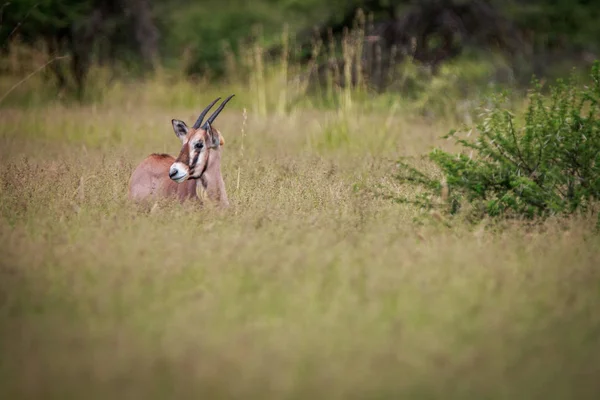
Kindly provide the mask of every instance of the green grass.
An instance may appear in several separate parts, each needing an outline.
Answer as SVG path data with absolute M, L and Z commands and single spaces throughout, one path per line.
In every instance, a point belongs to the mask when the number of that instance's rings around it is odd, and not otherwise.
M 225 136 L 223 173 L 232 207 L 224 212 L 165 202 L 150 210 L 127 202 L 127 181 L 134 166 L 150 152 L 178 153 L 179 143 L 170 126 L 171 117 L 191 121 L 217 91 L 213 86 L 197 96 L 193 106 L 159 104 L 139 96 L 143 89 L 123 92 L 123 101 L 78 107 L 51 105 L 34 109 L 5 108 L 0 110 L 0 395 L 4 399 L 211 398 L 290 398 L 539 399 L 597 398 L 600 390 L 600 320 L 600 238 L 592 233 L 595 219 L 550 220 L 533 228 L 516 223 L 498 229 L 484 224 L 474 227 L 452 220 L 449 227 L 423 215 L 411 206 L 394 204 L 370 194 L 379 184 L 400 192 L 392 177 L 393 161 L 400 155 L 416 156 L 436 145 L 451 146 L 437 138 L 450 129 L 446 121 L 427 122 L 399 113 L 333 112 L 297 109 L 286 115 L 252 113 L 251 96 L 241 92 L 215 124 Z M 241 150 L 244 106 L 248 109 L 243 154 Z

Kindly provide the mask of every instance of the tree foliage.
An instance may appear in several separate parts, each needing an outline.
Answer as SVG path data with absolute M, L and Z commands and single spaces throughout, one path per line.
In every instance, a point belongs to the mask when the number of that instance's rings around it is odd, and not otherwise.
M 61 88 L 67 87 L 71 77 L 75 79 L 75 91 L 81 96 L 83 92 L 87 71 L 94 57 L 96 61 L 114 63 L 125 60 L 129 53 L 137 54 L 138 59 L 149 65 L 156 55 L 158 34 L 151 16 L 149 0 L 21 0 L 5 3 L 2 7 L 0 30 L 0 41 L 4 54 L 9 50 L 9 41 L 19 38 L 21 42 L 32 46 L 42 41 L 52 55 L 71 56 L 70 68 L 66 68 L 61 64 L 52 64 L 53 71 Z
M 450 213 L 457 213 L 464 203 L 472 204 L 476 217 L 489 216 L 518 216 L 530 218 L 573 212 L 584 209 L 600 199 L 600 63 L 596 62 L 592 68 L 590 84 L 579 89 L 572 78 L 566 82 L 560 80 L 550 88 L 549 94 L 544 94 L 541 84 L 534 79 L 529 98 L 529 105 L 521 120 L 502 105 L 507 95 L 500 95 L 495 99 L 492 107 L 483 110 L 482 119 L 470 136 L 460 137 L 453 130 L 446 136 L 455 138 L 462 151 L 453 153 L 436 149 L 429 154 L 429 159 L 441 170 L 442 178 L 433 178 L 404 161 L 400 163 L 399 181 L 424 189 L 419 198 L 410 200 L 426 207 L 434 207 L 444 188 L 448 190 L 447 200 L 440 205 Z
M 487 50 L 497 44 L 512 54 L 519 54 L 519 47 L 534 46 L 536 58 L 522 63 L 521 68 L 528 79 L 530 72 L 526 67 L 533 64 L 533 72 L 542 73 L 549 60 L 545 55 L 548 49 L 570 48 L 596 50 L 600 26 L 595 22 L 600 15 L 600 8 L 591 0 L 530 0 L 526 2 L 493 0 L 343 0 L 258 0 L 254 1 L 230 0 L 225 8 L 220 0 L 193 1 L 183 0 L 19 0 L 4 3 L 0 8 L 0 43 L 5 53 L 9 47 L 7 43 L 17 37 L 27 44 L 44 41 L 51 52 L 72 55 L 70 69 L 58 68 L 54 71 L 60 86 L 66 85 L 69 75 L 73 76 L 79 89 L 83 87 L 88 67 L 94 61 L 111 65 L 126 63 L 129 70 L 147 67 L 158 61 L 167 66 L 184 67 L 187 74 L 219 73 L 224 71 L 225 59 L 224 48 L 230 48 L 236 53 L 251 41 L 260 39 L 265 47 L 275 52 L 283 27 L 287 25 L 297 44 L 311 46 L 315 30 L 326 40 L 330 31 L 339 36 L 346 27 L 351 27 L 358 9 L 371 16 L 375 34 L 381 37 L 383 64 L 391 53 L 398 55 L 416 39 L 413 57 L 416 61 L 436 65 L 460 54 L 467 43 L 483 37 L 475 45 Z M 258 39 L 256 25 L 262 26 Z M 561 59 L 560 54 L 553 54 L 554 59 Z M 310 57 L 309 49 L 303 53 Z

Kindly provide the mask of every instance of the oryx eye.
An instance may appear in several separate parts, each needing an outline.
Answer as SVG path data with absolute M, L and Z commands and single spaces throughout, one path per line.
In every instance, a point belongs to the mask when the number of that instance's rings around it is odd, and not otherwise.
M 198 141 L 200 142 L 195 143 L 194 148 L 198 150 L 200 150 L 204 147 L 204 143 L 202 141 Z

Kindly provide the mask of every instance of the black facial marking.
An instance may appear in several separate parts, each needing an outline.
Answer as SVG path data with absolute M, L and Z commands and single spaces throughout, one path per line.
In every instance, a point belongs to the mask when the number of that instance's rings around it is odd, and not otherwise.
M 197 153 L 196 153 L 193 159 L 191 164 L 190 165 L 190 174 L 192 174 L 201 153 L 199 152 Z
M 203 169 L 200 174 L 196 177 L 193 177 L 193 179 L 200 179 L 201 183 L 204 184 L 205 182 L 205 178 L 204 174 L 208 166 L 209 162 L 210 153 L 206 154 L 206 158 Z M 194 158 L 194 162 L 192 166 L 190 168 L 190 176 L 194 175 L 194 169 L 198 160 L 200 153 L 198 153 Z

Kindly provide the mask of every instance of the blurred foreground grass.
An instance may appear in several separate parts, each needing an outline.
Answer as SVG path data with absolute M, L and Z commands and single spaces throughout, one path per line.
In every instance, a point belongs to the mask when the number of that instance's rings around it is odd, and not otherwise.
M 177 153 L 179 144 L 169 123 L 172 117 L 191 122 L 216 91 L 211 87 L 194 95 L 194 107 L 157 105 L 143 99 L 77 107 L 53 105 L 34 109 L 4 108 L 0 113 L 0 398 L 31 398 L 380 398 L 593 399 L 600 395 L 600 317 L 600 239 L 591 233 L 595 219 L 552 220 L 533 228 L 515 224 L 499 230 L 453 223 L 450 229 L 430 218 L 422 225 L 413 220 L 421 213 L 407 205 L 391 204 L 370 194 L 369 188 L 384 185 L 397 191 L 390 176 L 397 155 L 418 155 L 429 149 L 449 127 L 445 120 L 430 122 L 393 112 L 329 112 L 312 109 L 262 116 L 252 112 L 251 99 L 242 93 L 216 121 L 225 138 L 223 174 L 233 207 L 225 212 L 163 202 L 149 211 L 126 202 L 127 181 L 134 165 L 150 152 Z M 132 99 L 142 92 L 128 91 Z M 241 109 L 249 108 L 245 121 Z M 230 94 L 222 87 L 217 95 Z

